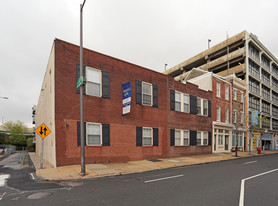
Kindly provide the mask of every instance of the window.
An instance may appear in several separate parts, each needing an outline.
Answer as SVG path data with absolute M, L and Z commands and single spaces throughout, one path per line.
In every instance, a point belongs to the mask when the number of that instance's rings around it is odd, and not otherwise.
M 201 134 L 201 132 L 197 132 L 197 146 L 200 146 L 201 144 L 202 139 Z
M 102 134 L 101 129 L 101 124 L 89 123 L 87 123 L 87 145 L 102 145 L 102 141 L 100 140 L 102 140 L 101 135 Z
M 253 61 L 249 60 L 249 70 L 250 74 L 258 78 L 260 78 L 260 71 L 259 66 L 255 63 Z
M 201 115 L 201 99 L 199 98 L 197 98 L 197 114 L 200 115 Z
M 272 92 L 272 99 L 273 103 L 278 104 L 278 94 L 273 91 Z
M 259 52 L 259 50 L 255 48 L 256 47 L 251 44 L 248 45 L 249 49 L 248 48 L 249 52 L 249 55 L 258 61 L 260 61 Z
M 86 77 L 87 81 L 86 88 L 86 94 L 89 95 L 100 97 L 101 95 L 101 71 L 90 67 L 86 67 Z
M 270 89 L 263 85 L 262 86 L 262 94 L 263 98 L 270 100 Z
M 270 60 L 264 55 L 262 55 L 261 62 L 262 60 L 262 64 L 265 68 L 270 69 Z
M 181 93 L 177 92 L 175 92 L 175 111 L 181 111 Z
M 189 113 L 189 95 L 185 94 L 182 96 L 184 97 L 183 99 L 184 109 L 183 107 L 184 110 L 182 111 Z
M 249 102 L 250 108 L 254 109 L 255 110 L 260 110 L 260 99 L 255 97 L 255 96 L 250 95 L 249 98 Z M 278 94 L 277 96 L 277 103 L 278 101 Z
M 227 85 L 225 88 L 225 99 L 228 100 L 229 100 L 229 87 Z
M 234 100 L 237 100 L 237 90 L 234 90 Z
M 276 74 L 277 76 L 278 74 L 278 67 L 276 65 L 272 64 L 272 73 Z
M 179 130 L 175 130 L 175 146 L 180 146 L 181 144 L 181 131 Z
M 220 112 L 221 114 L 221 110 L 220 107 L 217 107 L 217 121 L 221 121 L 220 115 L 221 115 Z
M 188 146 L 189 144 L 189 131 L 183 131 L 183 144 L 184 146 Z
M 142 144 L 144 146 L 152 146 L 152 128 L 143 128 L 143 136 L 142 141 L 143 139 Z
M 249 89 L 250 91 L 259 95 L 260 95 L 260 83 L 254 79 L 253 78 L 249 78 Z
M 237 123 L 237 111 L 236 110 L 232 111 L 234 112 L 234 121 L 232 122 Z
M 144 82 L 142 82 L 142 104 L 145 105 L 151 106 L 152 104 L 152 84 Z
M 229 109 L 226 109 L 225 112 L 225 122 L 228 123 L 229 123 Z
M 207 132 L 203 132 L 203 145 L 208 145 L 208 133 Z
M 189 146 L 189 131 L 185 130 L 175 130 L 175 146 Z
M 273 104 L 272 107 L 272 115 L 276 117 L 278 117 L 278 107 L 274 106 Z
M 269 85 L 270 83 L 270 74 L 264 70 L 262 68 L 262 78 L 263 82 Z
M 278 80 L 276 78 L 272 77 L 272 85 L 273 89 L 277 91 L 278 89 Z
M 221 87 L 220 89 L 220 83 L 216 83 L 216 88 L 217 86 L 216 90 L 217 88 L 217 95 L 216 93 L 217 97 L 220 97 L 220 91 Z
M 208 114 L 208 100 L 203 99 L 203 115 L 207 116 Z
M 220 135 L 219 133 L 218 138 L 218 145 L 223 145 L 223 135 Z
M 268 102 L 262 101 L 262 112 L 267 113 L 265 114 L 270 114 L 270 104 Z
M 244 122 L 244 114 L 245 113 L 241 112 L 241 124 L 245 123 Z
M 278 120 L 272 119 L 272 129 L 274 130 L 278 130 Z

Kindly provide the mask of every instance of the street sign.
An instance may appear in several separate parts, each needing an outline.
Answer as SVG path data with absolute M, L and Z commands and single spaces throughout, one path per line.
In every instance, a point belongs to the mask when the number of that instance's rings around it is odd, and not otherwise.
M 77 88 L 76 86 L 77 90 L 83 83 L 83 76 L 80 76 L 77 82 Z
M 129 113 L 130 113 L 131 105 L 131 82 L 128 82 L 122 85 L 123 93 L 123 108 L 122 113 L 123 115 Z
M 44 124 L 42 124 L 35 130 L 39 135 L 42 139 L 43 139 L 51 133 L 50 129 L 43 123 Z
M 254 133 L 254 137 L 260 137 L 260 133 Z

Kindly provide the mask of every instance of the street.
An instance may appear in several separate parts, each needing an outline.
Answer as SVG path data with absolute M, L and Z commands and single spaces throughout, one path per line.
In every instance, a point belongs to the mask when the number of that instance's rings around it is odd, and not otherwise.
M 34 168 L 30 164 L 27 153 L 18 153 L 7 161 L 7 159 L 0 161 L 0 175 L 11 175 L 6 181 L 5 186 L 0 187 L 0 204 L 7 205 L 45 205 L 136 205 L 206 205 L 210 206 L 223 205 L 227 206 L 242 205 L 250 206 L 259 205 L 267 205 L 269 206 L 278 204 L 278 185 L 277 181 L 278 175 L 278 154 L 246 158 L 213 163 L 189 166 L 166 169 L 133 174 L 78 181 L 56 182 L 45 182 L 35 178 L 33 179 L 30 174 L 34 172 Z M 3 161 L 7 162 L 4 166 Z

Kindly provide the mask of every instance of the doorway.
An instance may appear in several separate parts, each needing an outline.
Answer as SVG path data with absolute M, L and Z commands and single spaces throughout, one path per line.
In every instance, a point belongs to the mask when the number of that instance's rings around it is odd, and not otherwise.
M 229 135 L 225 135 L 225 150 L 228 150 L 229 148 Z

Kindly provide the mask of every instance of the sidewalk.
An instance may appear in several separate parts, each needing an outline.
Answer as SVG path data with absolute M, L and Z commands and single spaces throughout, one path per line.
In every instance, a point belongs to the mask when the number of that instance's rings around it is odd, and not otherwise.
M 253 151 L 250 155 L 249 152 L 238 152 L 238 157 L 235 157 L 235 153 L 223 153 L 217 154 L 197 155 L 185 157 L 150 160 L 130 161 L 126 162 L 116 163 L 94 164 L 86 164 L 86 176 L 80 176 L 81 166 L 77 165 L 66 166 L 54 168 L 51 164 L 46 161 L 43 162 L 43 169 L 40 169 L 40 160 L 39 156 L 35 153 L 29 153 L 30 157 L 31 158 L 36 169 L 36 175 L 41 178 L 47 180 L 57 181 L 68 180 L 76 180 L 88 178 L 94 178 L 107 176 L 111 176 L 123 174 L 127 174 L 146 171 L 155 170 L 174 167 L 201 164 L 212 162 L 215 162 L 240 158 L 265 155 L 272 154 L 277 154 L 278 151 L 263 151 L 263 154 L 259 155 Z

